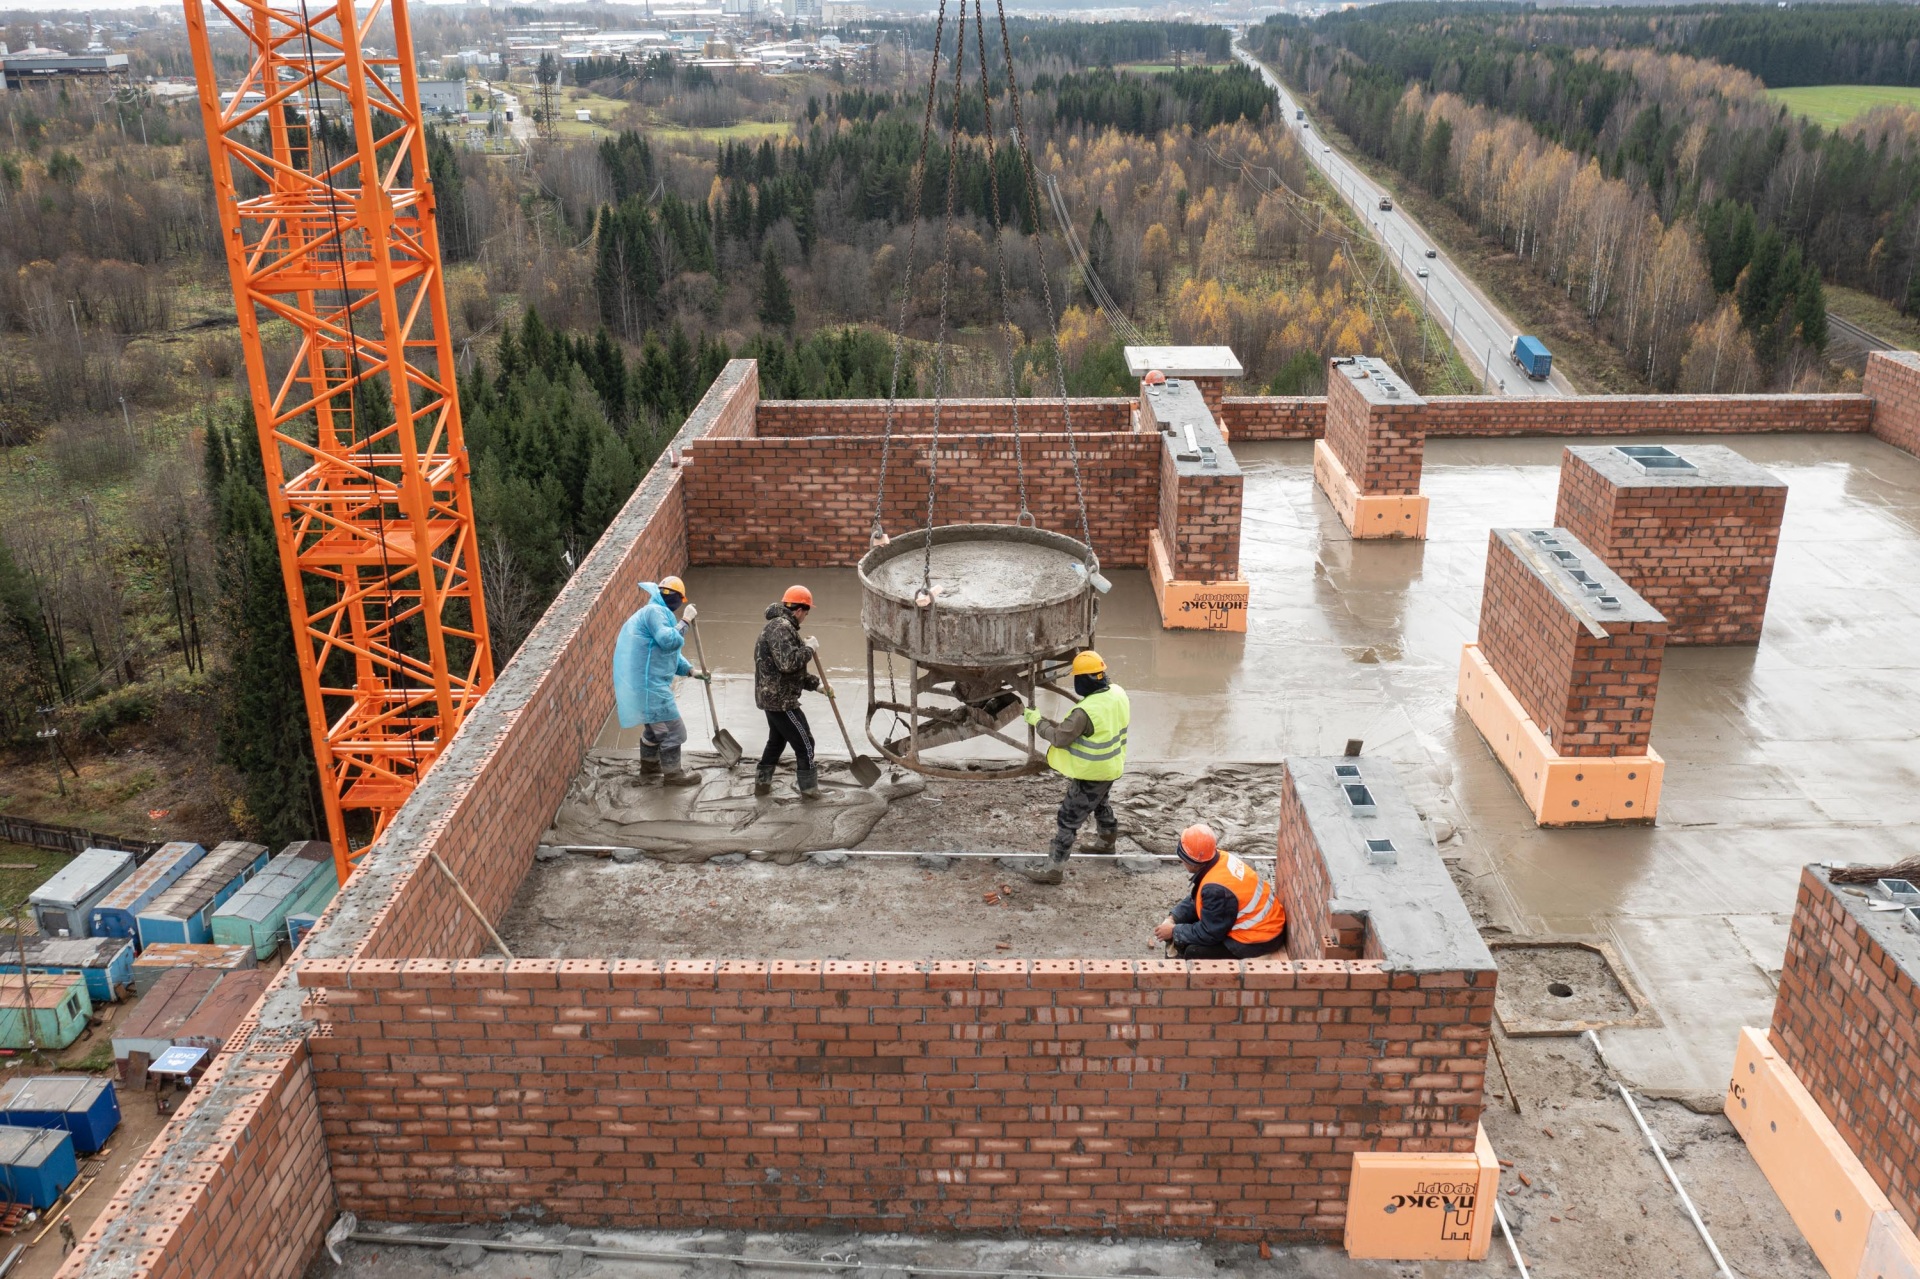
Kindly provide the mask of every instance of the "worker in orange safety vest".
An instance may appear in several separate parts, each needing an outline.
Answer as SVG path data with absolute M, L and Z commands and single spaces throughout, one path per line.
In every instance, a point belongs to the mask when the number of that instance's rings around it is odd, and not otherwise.
M 1261 879 L 1251 866 L 1234 854 L 1220 851 L 1214 830 L 1202 823 L 1188 827 L 1179 838 L 1178 853 L 1182 863 L 1192 874 L 1191 896 L 1177 901 L 1154 935 L 1166 943 L 1171 956 L 1192 959 L 1261 957 L 1282 949 L 1285 940 L 1286 910 L 1274 886 Z

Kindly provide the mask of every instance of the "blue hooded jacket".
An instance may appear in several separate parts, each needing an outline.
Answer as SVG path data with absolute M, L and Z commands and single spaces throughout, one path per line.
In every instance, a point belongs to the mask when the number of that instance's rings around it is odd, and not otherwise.
M 692 674 L 692 667 L 680 654 L 685 638 L 673 614 L 660 601 L 660 588 L 650 581 L 639 584 L 649 601 L 621 626 L 613 658 L 613 677 L 619 722 L 624 729 L 681 718 L 672 689 L 673 678 Z

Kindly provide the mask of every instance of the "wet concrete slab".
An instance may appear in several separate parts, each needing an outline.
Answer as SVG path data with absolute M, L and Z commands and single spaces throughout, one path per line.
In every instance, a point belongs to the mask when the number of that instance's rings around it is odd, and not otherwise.
M 1455 835 L 1442 846 L 1474 885 L 1491 927 L 1527 936 L 1573 934 L 1609 939 L 1661 1017 L 1659 1028 L 1608 1031 L 1608 1054 L 1638 1086 L 1655 1092 L 1705 1096 L 1723 1089 L 1738 1026 L 1766 1024 L 1799 867 L 1808 860 L 1888 861 L 1913 844 L 1920 814 L 1920 460 L 1862 436 L 1717 437 L 1790 487 L 1765 634 L 1757 648 L 1672 650 L 1667 656 L 1652 741 L 1670 763 L 1658 826 L 1542 832 L 1453 698 L 1461 645 L 1475 637 L 1489 528 L 1551 522 L 1563 445 L 1606 440 L 1434 440 L 1427 446 L 1424 490 L 1433 501 L 1427 542 L 1354 543 L 1312 483 L 1310 445 L 1293 443 L 1236 448 L 1247 480 L 1241 566 L 1253 589 L 1246 636 L 1160 630 L 1145 576 L 1122 571 L 1103 606 L 1098 645 L 1133 700 L 1132 758 L 1192 765 L 1338 752 L 1350 737 L 1400 764 L 1417 808 Z M 687 575 L 718 676 L 722 718 L 753 754 L 765 736 L 751 699 L 751 650 L 765 604 L 795 579 L 807 582 L 819 600 L 813 619 L 860 750 L 865 670 L 857 585 L 850 570 L 696 570 Z M 806 699 L 824 753 L 843 755 L 824 700 Z M 694 687 L 682 699 L 696 743 L 710 733 Z M 630 747 L 638 737 L 609 724 L 600 744 Z

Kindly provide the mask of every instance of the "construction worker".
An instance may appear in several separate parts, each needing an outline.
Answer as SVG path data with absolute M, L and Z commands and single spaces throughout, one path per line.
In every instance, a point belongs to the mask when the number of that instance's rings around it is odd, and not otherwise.
M 1177 849 L 1181 862 L 1192 874 L 1192 895 L 1175 902 L 1168 915 L 1155 930 L 1155 937 L 1169 944 L 1169 954 L 1190 959 L 1253 958 L 1273 953 L 1283 947 L 1287 913 L 1275 888 L 1259 877 L 1252 867 L 1233 854 L 1220 852 L 1215 832 L 1202 822 L 1183 830 Z
M 1028 879 L 1045 884 L 1059 884 L 1079 830 L 1090 815 L 1095 819 L 1097 834 L 1088 851 L 1109 854 L 1114 852 L 1119 823 L 1108 801 L 1112 785 L 1123 774 L 1131 705 L 1124 690 L 1110 682 L 1105 661 L 1090 648 L 1074 656 L 1071 667 L 1078 704 L 1064 719 L 1056 724 L 1029 706 L 1022 717 L 1048 743 L 1047 764 L 1070 781 L 1057 813 L 1057 827 L 1046 863 L 1022 870 Z
M 756 768 L 755 795 L 770 795 L 776 766 L 789 744 L 795 753 L 798 792 L 803 800 L 815 800 L 820 796 L 811 729 L 800 703 L 801 691 L 820 691 L 821 681 L 807 669 L 820 644 L 816 636 L 802 637 L 799 632 L 813 605 L 812 592 L 802 584 L 788 587 L 781 601 L 766 608 L 767 621 L 754 649 L 756 704 L 766 715 L 770 735 Z
M 700 775 L 682 768 L 681 751 L 688 735 L 673 692 L 673 679 L 689 675 L 710 681 L 709 673 L 696 674 L 682 655 L 685 629 L 698 616 L 694 605 L 686 600 L 685 585 L 678 576 L 670 576 L 657 583 L 639 583 L 648 601 L 624 623 L 617 638 L 613 661 L 613 673 L 619 722 L 624 729 L 643 725 L 641 744 L 641 773 L 643 778 L 659 776 L 665 786 L 697 786 Z

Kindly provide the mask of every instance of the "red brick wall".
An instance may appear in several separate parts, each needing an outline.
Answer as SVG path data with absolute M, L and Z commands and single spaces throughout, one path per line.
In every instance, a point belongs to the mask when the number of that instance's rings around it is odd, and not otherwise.
M 1319 438 L 1324 429 L 1327 412 L 1327 397 L 1292 397 L 1255 396 L 1251 397 L 1224 397 L 1217 417 L 1235 442 Z
M 1870 401 L 1858 393 L 1824 395 L 1499 397 L 1446 397 L 1430 399 L 1424 412 L 1427 435 L 1434 436 L 1705 434 L 1790 432 L 1863 432 L 1869 429 Z
M 1872 431 L 1877 437 L 1910 453 L 1920 454 L 1920 354 L 1908 352 L 1870 352 L 1863 387 L 1872 405 Z
M 837 435 L 883 435 L 885 428 L 885 400 L 839 400 L 835 401 L 761 401 L 758 405 L 755 434 L 762 438 Z M 1132 430 L 1132 412 L 1138 401 L 1133 398 L 1070 398 L 1064 412 L 1059 399 L 1024 398 L 1019 401 L 1019 423 L 1022 434 L 1064 432 L 1069 412 L 1075 433 L 1092 434 L 1124 433 Z M 941 435 L 1011 432 L 1013 413 L 1007 398 L 946 400 L 941 411 Z M 926 435 L 932 432 L 933 403 L 929 400 L 897 400 L 894 427 L 895 435 Z
M 1478 641 L 1482 653 L 1560 754 L 1568 756 L 1606 756 L 1644 753 L 1648 743 L 1665 641 L 1665 622 L 1607 622 L 1607 638 L 1594 638 L 1540 576 L 1511 550 L 1495 531 L 1490 537 Z
M 1920 970 L 1893 957 L 1845 906 L 1818 867 L 1804 868 L 1770 1031 L 1770 1040 L 1908 1224 L 1920 1230 Z
M 855 1229 L 942 1233 L 994 1231 L 1109 1233 L 1239 1239 L 1339 1239 L 1353 1150 L 1471 1150 L 1479 1116 L 1494 972 L 1388 973 L 1370 962 L 1215 961 L 766 962 L 538 960 L 307 963 L 300 974 L 318 1030 L 310 1045 L 341 1204 L 372 1220 L 491 1221 L 534 1211 L 571 1224 L 614 1228 Z
M 308 1052 L 298 1035 L 269 1037 L 250 1021 L 235 1035 L 236 1050 L 220 1054 L 144 1157 L 133 1168 L 59 1271 L 60 1279 L 102 1274 L 151 1276 L 155 1279 L 195 1279 L 215 1275 L 244 1275 L 251 1279 L 292 1279 L 303 1274 L 336 1210 Z
M 760 565 L 802 567 L 853 564 L 868 550 L 883 447 L 879 437 L 711 440 L 693 444 L 686 473 L 690 562 L 702 565 Z M 1079 464 L 1095 551 L 1110 568 L 1143 566 L 1148 536 L 1158 520 L 1160 438 L 1156 435 L 1078 435 Z M 942 435 L 936 521 L 1012 523 L 1019 510 L 1014 442 L 1006 435 Z M 1078 537 L 1080 524 L 1068 444 L 1065 436 L 1027 437 L 1023 444 L 1029 506 L 1041 526 Z M 895 534 L 925 525 L 929 437 L 895 438 L 889 467 L 885 527 Z
M 1180 476 L 1173 446 L 1168 442 L 1161 445 L 1159 477 L 1158 528 L 1172 560 L 1171 569 L 1176 581 L 1216 582 L 1238 580 L 1243 491 L 1243 479 L 1239 473 Z
M 1787 494 L 1785 486 L 1617 486 L 1571 449 L 1564 454 L 1554 525 L 1568 529 L 1667 618 L 1669 645 L 1757 644 L 1761 636 Z
M 1324 439 L 1346 473 L 1357 482 L 1364 462 L 1369 405 L 1365 398 L 1349 380 L 1336 372 L 1330 375 L 1324 427 Z
M 1436 397 L 1418 411 L 1426 437 L 1777 433 L 1862 433 L 1872 429 L 1898 444 L 1882 424 L 1892 420 L 1886 411 L 1875 417 L 1874 400 L 1863 394 L 1824 395 L 1505 397 Z M 1236 441 L 1319 438 L 1328 427 L 1327 397 L 1226 397 L 1220 417 Z M 1907 412 L 1909 451 L 1920 451 L 1920 371 L 1916 369 Z M 1874 380 L 1876 366 L 1870 364 L 1868 389 L 1890 403 L 1899 403 L 1898 376 L 1885 370 Z

